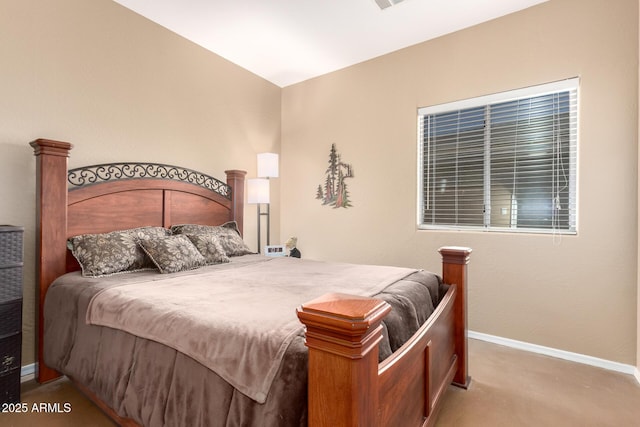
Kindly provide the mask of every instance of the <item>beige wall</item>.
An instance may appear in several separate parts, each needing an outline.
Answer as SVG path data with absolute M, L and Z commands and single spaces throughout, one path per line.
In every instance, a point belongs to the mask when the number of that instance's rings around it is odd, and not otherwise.
M 0 0 L 0 223 L 25 225 L 24 315 L 23 364 L 34 362 L 34 294 L 35 161 L 29 142 L 41 136 L 74 143 L 69 163 L 71 167 L 94 163 L 117 161 L 152 161 L 186 166 L 224 179 L 224 169 L 246 169 L 249 176 L 255 176 L 256 152 L 280 150 L 280 88 L 191 43 L 109 0 L 65 0 L 47 1 L 25 0 Z M 255 246 L 255 208 L 248 206 L 246 216 L 245 236 L 248 243 Z M 278 204 L 274 203 L 273 233 L 278 233 Z M 277 201 L 277 179 L 273 184 Z
M 438 269 L 437 247 L 447 244 L 467 245 L 475 248 L 470 267 L 470 326 L 473 330 L 631 364 L 640 359 L 640 335 L 637 261 L 638 5 L 636 0 L 557 0 L 282 90 L 108 0 L 59 0 L 53 3 L 31 0 L 0 0 L 0 221 L 26 226 L 24 298 L 24 365 L 34 361 L 34 160 L 28 142 L 41 136 L 75 143 L 69 166 L 125 160 L 180 164 L 221 177 L 226 168 L 241 168 L 255 174 L 255 152 L 282 150 L 282 177 L 273 181 L 272 234 L 282 240 L 296 234 L 304 257 L 372 263 L 384 263 Z M 575 76 L 581 77 L 579 205 L 580 232 L 576 237 L 416 231 L 416 108 Z M 324 208 L 315 198 L 316 186 L 322 182 L 331 144 L 335 142 L 344 162 L 353 164 L 355 176 L 349 183 L 353 208 L 343 209 Z M 255 208 L 247 207 L 245 240 L 255 246 Z M 617 199 L 612 206 L 601 201 Z
M 638 33 L 638 2 L 634 0 L 554 0 L 518 13 L 283 89 L 282 108 L 281 238 L 298 235 L 298 247 L 306 257 L 373 263 L 388 263 L 439 270 L 438 246 L 462 245 L 474 248 L 470 266 L 469 327 L 475 331 L 635 365 L 637 349 L 637 233 Z M 577 236 L 427 231 L 416 231 L 416 108 L 559 80 L 577 76 L 581 78 L 579 145 L 579 232 Z M 344 162 L 353 164 L 355 176 L 349 183 L 353 208 L 339 210 L 323 206 L 315 199 L 317 185 L 322 182 L 331 144 L 335 142 Z

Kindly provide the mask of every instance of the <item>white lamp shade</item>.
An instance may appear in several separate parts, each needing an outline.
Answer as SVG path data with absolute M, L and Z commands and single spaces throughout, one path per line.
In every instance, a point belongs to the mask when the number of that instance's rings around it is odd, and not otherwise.
M 247 202 L 251 204 L 266 204 L 270 203 L 269 180 L 265 178 L 254 178 L 247 180 Z
M 278 177 L 278 171 L 279 167 L 278 154 L 274 153 L 259 153 L 257 156 L 257 176 L 261 178 L 267 178 Z

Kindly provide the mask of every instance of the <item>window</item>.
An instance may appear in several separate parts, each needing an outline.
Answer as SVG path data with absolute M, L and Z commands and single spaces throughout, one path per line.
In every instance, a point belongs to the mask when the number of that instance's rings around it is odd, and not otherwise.
M 501 231 L 549 232 L 575 234 L 577 230 L 576 194 L 577 144 L 577 100 L 578 78 L 559 82 L 462 101 L 418 109 L 419 179 L 419 199 L 418 226 L 424 229 L 437 228 Z

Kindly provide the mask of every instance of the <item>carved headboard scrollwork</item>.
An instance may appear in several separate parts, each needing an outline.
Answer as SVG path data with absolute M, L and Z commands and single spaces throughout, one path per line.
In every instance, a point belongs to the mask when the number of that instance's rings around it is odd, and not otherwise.
M 232 188 L 227 184 L 209 175 L 190 169 L 178 166 L 156 163 L 125 162 L 127 163 L 109 163 L 94 165 L 72 169 L 68 173 L 68 182 L 71 188 L 84 186 L 113 181 L 132 179 L 163 179 L 187 182 L 213 191 L 230 200 L 232 199 Z

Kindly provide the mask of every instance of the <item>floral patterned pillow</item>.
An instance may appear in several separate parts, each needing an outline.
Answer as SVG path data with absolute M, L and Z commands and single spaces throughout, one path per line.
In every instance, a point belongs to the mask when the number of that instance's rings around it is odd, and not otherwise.
M 206 260 L 207 265 L 223 263 L 227 263 L 231 261 L 226 254 L 219 241 L 213 234 L 185 234 L 187 236 Z
M 162 227 L 142 227 L 133 229 L 115 231 L 101 234 L 87 234 L 75 236 L 68 239 L 67 245 L 80 265 L 84 277 L 97 277 L 106 276 L 118 273 L 137 271 L 147 269 L 155 269 L 155 266 L 136 243 L 141 239 L 155 238 L 169 235 L 169 230 Z
M 139 244 L 148 256 L 150 257 L 161 273 L 171 273 L 198 268 L 206 264 L 206 260 L 186 235 L 175 235 L 162 238 L 156 238 L 139 240 Z
M 219 226 L 211 226 L 192 224 L 187 224 L 172 226 L 171 229 L 174 235 L 181 234 L 186 234 L 191 236 L 198 235 L 212 235 L 219 241 L 226 255 L 230 257 L 249 254 L 253 253 L 245 243 L 241 236 L 235 221 L 230 221 Z

